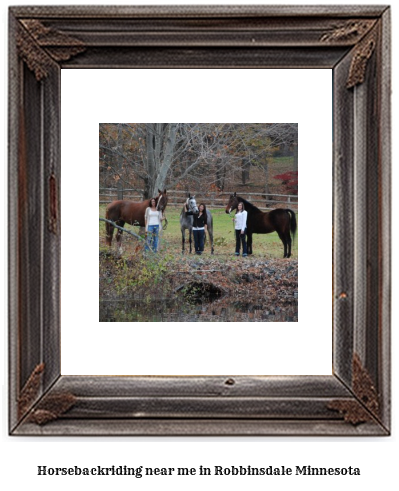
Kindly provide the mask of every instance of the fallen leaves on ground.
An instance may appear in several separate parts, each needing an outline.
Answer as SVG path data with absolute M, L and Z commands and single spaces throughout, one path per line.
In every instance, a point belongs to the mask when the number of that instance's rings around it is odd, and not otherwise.
M 271 302 L 275 301 L 296 304 L 298 296 L 298 261 L 289 259 L 265 259 L 253 257 L 240 257 L 221 260 L 217 258 L 199 256 L 195 257 L 183 257 L 177 264 L 179 269 L 171 269 L 177 266 L 170 263 L 170 269 L 166 276 L 176 290 L 181 285 L 193 282 L 200 282 L 214 285 L 227 295 L 241 298 L 256 297 L 266 299 Z
M 126 307 L 123 320 L 147 320 L 140 310 L 142 302 L 147 315 L 154 316 L 150 320 L 177 321 L 230 321 L 234 322 L 257 321 L 298 321 L 298 261 L 294 259 L 269 259 L 257 256 L 239 257 L 224 255 L 213 256 L 207 255 L 197 256 L 188 254 L 177 257 L 158 256 L 145 259 L 140 255 L 121 258 L 111 253 L 100 253 L 100 299 L 111 301 L 136 301 L 135 306 Z M 152 269 L 147 283 L 138 284 L 138 279 L 142 278 L 142 273 L 150 264 Z M 150 302 L 153 298 L 157 299 L 157 304 L 163 305 L 161 313 L 154 312 L 155 306 Z

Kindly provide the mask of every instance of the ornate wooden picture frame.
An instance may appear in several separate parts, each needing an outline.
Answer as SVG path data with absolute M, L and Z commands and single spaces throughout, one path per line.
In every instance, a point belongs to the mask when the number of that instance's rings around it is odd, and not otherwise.
M 390 431 L 390 15 L 390 7 L 374 6 L 300 7 L 288 6 L 174 7 L 11 7 L 9 13 L 9 215 L 9 399 L 9 432 L 14 435 L 388 435 Z M 98 68 L 268 68 L 324 68 L 333 70 L 334 83 L 333 188 L 333 321 L 328 311 L 321 323 L 332 323 L 333 347 L 331 376 L 268 376 L 146 377 L 63 376 L 60 372 L 60 185 L 61 173 L 60 150 L 60 69 Z M 326 149 L 328 166 L 330 149 Z

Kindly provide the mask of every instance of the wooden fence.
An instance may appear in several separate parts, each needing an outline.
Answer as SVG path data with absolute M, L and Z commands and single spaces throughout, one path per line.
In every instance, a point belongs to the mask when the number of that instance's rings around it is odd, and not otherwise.
M 267 209 L 279 207 L 288 207 L 298 209 L 298 195 L 293 195 L 273 194 L 265 195 L 265 193 L 249 193 L 244 191 L 236 193 L 243 198 L 246 199 L 261 209 Z M 192 194 L 195 195 L 209 207 L 214 208 L 222 208 L 226 206 L 231 192 L 212 192 L 204 193 L 200 192 L 196 193 L 193 190 Z M 187 191 L 171 190 L 168 193 L 168 206 L 182 206 L 187 196 Z M 117 199 L 117 188 L 99 188 L 99 204 L 105 204 Z M 123 189 L 123 199 L 134 201 L 143 201 L 143 190 L 135 189 Z

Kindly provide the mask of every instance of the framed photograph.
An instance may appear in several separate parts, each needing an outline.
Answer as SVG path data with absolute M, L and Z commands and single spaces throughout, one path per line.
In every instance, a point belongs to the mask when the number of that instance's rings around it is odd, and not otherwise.
M 391 190 L 390 177 L 390 7 L 360 6 L 251 6 L 209 7 L 175 6 L 87 7 L 10 7 L 9 18 L 9 223 L 16 225 L 9 228 L 9 431 L 11 435 L 300 435 L 390 435 L 390 265 Z M 97 230 L 98 182 L 85 175 L 85 159 L 77 149 L 65 158 L 64 150 L 74 146 L 74 141 L 64 136 L 64 113 L 76 111 L 76 132 L 83 133 L 78 121 L 92 110 L 78 102 L 79 83 L 72 92 L 65 82 L 69 73 L 95 81 L 121 72 L 142 73 L 141 84 L 148 73 L 158 80 L 179 80 L 181 93 L 190 83 L 190 73 L 209 74 L 216 90 L 217 73 L 256 79 L 264 71 L 283 72 L 293 85 L 307 72 L 315 75 L 306 84 L 321 84 L 316 72 L 326 72 L 332 80 L 326 102 L 331 124 L 326 124 L 327 145 L 321 145 L 319 164 L 330 177 L 327 187 L 332 187 L 332 205 L 311 202 L 304 208 L 301 194 L 301 238 L 308 234 L 317 253 L 329 260 L 332 237 L 332 285 L 323 283 L 315 260 L 300 261 L 300 281 L 308 274 L 326 307 L 321 319 L 303 315 L 303 322 L 318 325 L 333 342 L 327 361 L 332 371 L 322 375 L 292 375 L 280 367 L 274 371 L 262 362 L 262 337 L 242 322 L 240 330 L 218 335 L 214 326 L 191 340 L 192 350 L 180 347 L 178 340 L 186 334 L 167 331 L 157 341 L 157 349 L 136 338 L 136 345 L 119 337 L 118 357 L 137 357 L 137 368 L 112 375 L 106 363 L 107 354 L 98 347 L 96 336 L 85 346 L 82 336 L 88 327 L 79 302 L 61 303 L 66 291 L 62 278 L 72 270 L 80 283 L 86 274 L 78 265 L 94 256 L 98 275 L 98 250 L 85 249 L 85 235 Z M 94 376 L 61 369 L 61 346 L 71 342 L 73 353 L 89 358 L 94 350 L 99 352 L 105 368 Z M 303 341 L 292 346 L 300 360 L 320 351 L 317 331 L 306 338 L 304 329 L 295 334 Z M 239 338 L 241 349 L 259 362 L 256 366 L 236 368 L 229 360 L 242 358 L 239 347 L 230 354 L 224 342 L 231 337 Z M 64 188 L 74 165 L 83 185 L 71 181 L 73 200 L 65 200 Z M 86 145 L 95 161 L 98 156 L 98 119 L 95 126 L 87 124 L 88 143 L 94 130 L 96 145 Z M 79 256 L 61 242 L 61 232 L 84 246 Z M 88 213 L 87 187 L 95 189 L 94 214 Z M 180 368 L 158 368 L 170 358 L 178 359 Z M 196 368 L 187 366 L 195 352 L 201 353 Z M 320 103 L 311 93 L 305 97 L 310 107 Z M 254 83 L 246 93 L 262 91 Z M 299 297 L 311 297 L 313 292 L 302 290 Z M 245 85 L 236 99 L 246 99 Z M 286 334 L 280 345 L 289 350 Z M 66 103 L 67 90 L 76 95 Z M 211 357 L 219 364 L 206 367 Z M 76 314 L 68 321 L 65 312 Z M 94 105 L 107 105 L 100 98 Z M 76 324 L 75 332 L 65 323 Z M 299 122 L 299 149 L 302 136 Z M 321 232 L 320 223 L 328 224 Z
M 100 322 L 296 322 L 298 318 L 298 123 L 100 123 L 99 128 L 99 183 L 100 247 Z M 199 117 L 191 94 L 207 94 L 198 98 L 201 106 L 206 101 L 208 116 L 216 105 L 219 116 L 225 114 L 223 106 L 237 99 L 245 70 L 235 70 L 233 82 L 230 71 L 178 70 L 179 91 L 173 91 L 177 71 L 143 71 L 124 71 L 144 102 L 142 116 L 148 115 L 146 100 L 159 109 L 167 93 L 175 106 L 189 102 L 192 118 Z M 271 81 L 275 74 L 287 78 L 287 71 L 263 70 L 257 73 L 263 87 L 250 86 L 256 100 L 262 92 L 267 96 L 267 117 L 272 118 L 272 93 L 278 92 L 278 84 Z M 289 106 L 296 103 L 301 92 L 300 82 L 283 103 Z M 161 76 L 162 82 L 159 98 L 151 82 Z M 137 118 L 141 101 L 135 101 L 130 109 Z M 241 100 L 258 110 L 249 93 Z M 277 100 L 274 117 L 281 116 L 281 102 Z M 331 125 L 331 104 L 327 103 L 327 125 Z M 108 86 L 121 88 L 121 83 L 108 81 Z M 329 181 L 332 169 L 324 169 Z M 330 79 L 326 92 L 331 95 Z

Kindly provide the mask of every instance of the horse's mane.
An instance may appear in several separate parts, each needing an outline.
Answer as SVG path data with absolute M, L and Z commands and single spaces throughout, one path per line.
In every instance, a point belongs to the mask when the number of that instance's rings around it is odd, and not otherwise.
M 186 212 L 185 207 L 187 202 L 187 198 L 183 205 L 180 216 L 184 215 Z
M 255 212 L 263 213 L 260 209 L 248 201 L 243 198 L 239 196 L 237 196 L 238 201 L 244 203 L 245 210 Z

